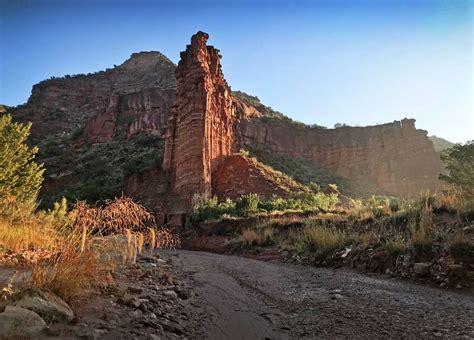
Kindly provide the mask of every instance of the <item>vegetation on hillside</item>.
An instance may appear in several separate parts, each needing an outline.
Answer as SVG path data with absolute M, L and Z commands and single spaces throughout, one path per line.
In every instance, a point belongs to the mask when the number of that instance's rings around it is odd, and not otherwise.
M 276 170 L 288 175 L 298 182 L 307 185 L 311 183 L 317 183 L 322 186 L 327 186 L 331 184 L 336 184 L 339 190 L 346 195 L 356 197 L 367 197 L 376 192 L 378 190 L 366 183 L 357 183 L 336 175 L 329 170 L 323 167 L 318 167 L 304 159 L 299 157 L 292 157 L 283 155 L 279 155 L 270 151 L 258 148 L 251 148 L 248 153 L 259 161 L 271 167 Z
M 289 124 L 295 125 L 304 128 L 309 128 L 326 129 L 326 127 L 315 124 L 310 124 L 310 125 L 294 120 L 280 112 L 273 109 L 272 107 L 266 106 L 260 102 L 260 100 L 257 96 L 253 96 L 242 91 L 233 91 L 232 94 L 236 97 L 247 103 L 247 104 L 255 107 L 262 115 L 261 120 L 264 121 L 269 121 L 276 120 L 283 121 Z
M 456 144 L 451 142 L 443 138 L 438 137 L 433 135 L 428 137 L 429 139 L 433 144 L 434 148 L 436 152 L 441 152 L 454 146 Z
M 118 141 L 89 145 L 87 144 L 73 151 L 66 150 L 67 145 L 54 137 L 44 139 L 39 145 L 40 149 L 39 158 L 48 165 L 46 173 L 52 184 L 56 181 L 61 182 L 63 177 L 66 183 L 58 190 L 42 193 L 42 206 L 49 206 L 55 201 L 65 196 L 69 201 L 84 200 L 90 203 L 102 203 L 108 200 L 121 195 L 123 189 L 125 177 L 135 173 L 140 173 L 149 169 L 161 166 L 164 148 L 162 138 L 152 135 L 138 135 L 127 141 Z
M 447 175 L 441 174 L 440 179 L 445 182 L 458 186 L 462 190 L 471 197 L 474 196 L 474 141 L 470 141 L 463 145 L 457 144 L 451 148 L 446 150 L 441 154 L 441 158 L 444 163 L 448 173 Z

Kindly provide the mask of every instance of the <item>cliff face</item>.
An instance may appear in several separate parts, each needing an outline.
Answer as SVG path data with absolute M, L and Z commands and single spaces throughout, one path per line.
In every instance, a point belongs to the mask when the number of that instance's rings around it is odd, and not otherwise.
M 32 93 L 27 103 L 17 108 L 15 115 L 20 120 L 33 122 L 32 133 L 33 139 L 40 139 L 53 134 L 68 134 L 79 128 L 85 128 L 89 142 L 107 142 L 135 133 L 140 130 L 157 132 L 164 128 L 173 98 L 176 86 L 174 73 L 175 65 L 167 58 L 159 52 L 141 52 L 134 54 L 122 64 L 114 68 L 87 75 L 67 76 L 63 78 L 51 78 L 33 86 Z M 115 132 L 124 132 L 123 136 L 116 136 Z
M 191 196 L 195 193 L 211 193 L 211 174 L 223 157 L 232 153 L 233 149 L 233 130 L 234 126 L 232 102 L 230 90 L 221 71 L 219 51 L 211 46 L 206 46 L 208 34 L 199 32 L 191 38 L 191 43 L 181 55 L 181 59 L 176 70 L 177 87 L 176 98 L 169 117 L 165 141 L 165 150 L 163 168 L 170 176 L 172 190 L 183 195 Z
M 412 195 L 417 194 L 422 190 L 439 190 L 438 174 L 442 171 L 441 163 L 426 132 L 415 128 L 414 121 L 409 119 L 381 125 L 365 127 L 345 127 L 334 129 L 327 129 L 304 127 L 274 119 L 265 122 L 251 117 L 245 116 L 243 112 L 238 112 L 241 118 L 239 122 L 239 138 L 242 145 L 265 149 L 277 154 L 302 158 L 317 166 L 321 166 L 331 170 L 340 176 L 356 181 L 360 184 L 375 185 L 378 192 L 394 195 Z
M 33 122 L 32 135 L 33 142 L 40 145 L 42 161 L 46 163 L 47 172 L 46 185 L 62 194 L 58 186 L 68 186 L 71 181 L 78 182 L 89 181 L 87 187 L 90 192 L 100 184 L 102 193 L 110 193 L 109 187 L 121 188 L 139 198 L 147 199 L 158 211 L 187 210 L 193 193 L 214 193 L 223 196 L 245 192 L 260 191 L 264 196 L 272 192 L 283 194 L 289 190 L 279 187 L 257 167 L 245 167 L 246 162 L 233 154 L 241 148 L 265 149 L 275 155 L 299 157 L 315 168 L 321 168 L 381 193 L 396 195 L 411 195 L 423 190 L 434 190 L 438 188 L 438 175 L 441 171 L 440 161 L 424 131 L 415 129 L 414 120 L 406 120 L 369 127 L 345 127 L 334 129 L 324 129 L 296 124 L 281 114 L 261 104 L 257 98 L 242 94 L 233 95 L 221 71 L 219 50 L 207 45 L 208 35 L 199 31 L 192 38 L 177 67 L 159 52 L 143 52 L 134 54 L 121 65 L 98 73 L 46 80 L 34 86 L 29 102 L 15 109 L 16 120 Z M 77 193 L 81 184 L 65 191 L 70 199 L 88 199 L 88 194 Z M 104 164 L 113 164 L 115 178 L 111 184 L 109 171 L 94 172 Z M 157 146 L 162 145 L 161 138 L 165 139 L 164 154 L 161 167 L 161 152 Z M 126 175 L 130 180 L 123 182 Z
M 150 88 L 133 93 L 118 95 L 113 95 L 108 98 L 108 103 L 104 110 L 86 122 L 85 127 L 85 134 L 87 141 L 94 143 L 112 142 L 116 137 L 117 129 L 121 127 L 124 129 L 127 139 L 138 133 L 143 132 L 159 135 L 164 135 L 169 110 L 174 99 L 175 90 L 170 89 L 166 90 L 155 88 Z

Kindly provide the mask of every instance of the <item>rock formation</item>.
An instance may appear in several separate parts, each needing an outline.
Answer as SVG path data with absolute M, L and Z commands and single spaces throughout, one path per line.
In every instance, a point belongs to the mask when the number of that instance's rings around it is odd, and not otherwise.
M 439 188 L 438 175 L 442 170 L 441 164 L 425 131 L 415 129 L 414 120 L 404 120 L 376 126 L 324 129 L 296 124 L 289 119 L 265 106 L 254 97 L 244 98 L 232 94 L 221 70 L 219 50 L 207 45 L 208 35 L 199 31 L 192 38 L 177 67 L 160 52 L 142 52 L 134 54 L 123 64 L 108 70 L 92 74 L 50 79 L 35 85 L 28 103 L 16 108 L 14 114 L 17 120 L 33 122 L 32 135 L 33 143 L 43 143 L 42 149 L 54 139 L 61 148 L 46 153 L 43 159 L 48 170 L 45 187 L 58 189 L 69 181 L 87 177 L 87 172 L 78 173 L 72 165 L 71 158 L 77 157 L 79 165 L 89 154 L 91 145 L 111 144 L 111 148 L 95 148 L 95 152 L 104 151 L 99 160 L 106 163 L 111 150 L 139 150 L 148 156 L 154 144 L 141 142 L 140 147 L 127 148 L 137 134 L 150 134 L 166 139 L 162 168 L 149 161 L 146 168 L 133 166 L 116 170 L 124 175 L 115 177 L 125 192 L 146 200 L 158 211 L 187 211 L 193 194 L 214 193 L 224 197 L 245 191 L 257 191 L 265 195 L 273 192 L 284 195 L 286 189 L 276 186 L 267 175 L 251 167 L 244 169 L 246 161 L 233 155 L 240 149 L 261 148 L 278 155 L 300 157 L 315 167 L 323 167 L 329 171 L 364 186 L 375 188 L 375 192 L 396 195 L 413 195 L 422 190 L 435 190 Z M 122 182 L 126 172 L 130 180 Z
M 235 199 L 240 196 L 247 193 L 257 193 L 262 197 L 270 198 L 274 195 L 281 197 L 286 197 L 292 192 L 302 191 L 302 186 L 289 177 L 281 173 L 267 169 L 264 165 L 251 158 L 238 155 L 233 155 L 225 158 L 218 166 L 212 174 L 212 193 L 221 198 L 228 198 Z
M 165 140 L 165 150 L 163 168 L 170 176 L 172 190 L 183 195 L 191 196 L 196 193 L 200 194 L 211 193 L 211 174 L 223 157 L 232 153 L 233 149 L 233 130 L 234 124 L 231 92 L 221 70 L 219 51 L 211 46 L 206 46 L 208 34 L 199 32 L 191 38 L 191 43 L 181 55 L 181 59 L 176 70 L 177 87 L 176 98 L 168 120 L 168 125 Z
M 250 117 L 246 117 L 240 114 L 239 127 L 240 141 L 244 148 L 248 146 L 266 149 L 274 153 L 287 156 L 300 157 L 317 166 L 322 166 L 345 178 L 356 181 L 361 185 L 376 186 L 378 193 L 404 196 L 417 194 L 422 190 L 429 190 L 433 191 L 439 189 L 438 174 L 442 172 L 442 167 L 439 158 L 434 151 L 432 142 L 427 138 L 427 131 L 416 130 L 413 119 L 406 119 L 387 124 L 364 127 L 345 127 L 334 129 L 311 128 L 288 123 L 277 119 L 263 121 Z

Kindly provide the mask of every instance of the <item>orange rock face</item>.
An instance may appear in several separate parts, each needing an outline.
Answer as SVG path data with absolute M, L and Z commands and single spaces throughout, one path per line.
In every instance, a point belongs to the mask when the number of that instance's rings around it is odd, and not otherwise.
M 263 123 L 259 120 L 240 115 L 239 125 L 240 141 L 243 147 L 248 146 L 264 148 L 277 154 L 300 157 L 305 159 L 316 166 L 322 166 L 345 178 L 356 181 L 361 184 L 374 185 L 378 188 L 377 192 L 395 195 L 412 195 L 419 194 L 421 190 L 436 190 L 441 187 L 437 177 L 442 171 L 442 166 L 438 156 L 435 152 L 432 143 L 427 137 L 427 131 L 415 129 L 414 120 L 405 119 L 382 125 L 363 127 L 346 127 L 335 129 L 326 129 L 303 127 L 276 120 Z
M 238 155 L 233 155 L 225 158 L 218 166 L 212 175 L 212 185 L 213 193 L 221 199 L 230 198 L 234 199 L 243 194 L 250 193 L 256 193 L 263 197 L 269 198 L 274 195 L 285 197 L 292 192 L 301 190 L 301 187 L 295 182 L 289 178 L 277 173 L 270 172 L 258 163 L 248 158 Z
M 141 132 L 150 133 L 158 135 L 164 134 L 169 111 L 173 102 L 175 90 L 165 90 L 154 88 L 150 88 L 145 90 L 133 93 L 120 95 L 112 95 L 109 100 L 105 110 L 86 122 L 85 129 L 87 140 L 93 143 L 100 143 L 113 141 L 116 137 L 117 129 L 122 126 L 126 126 L 125 136 L 129 138 L 135 134 Z M 119 117 L 126 124 L 118 124 Z
M 171 189 L 177 193 L 188 196 L 198 193 L 211 193 L 211 174 L 223 157 L 232 153 L 233 149 L 234 120 L 231 93 L 221 71 L 219 51 L 211 46 L 206 46 L 208 34 L 199 32 L 191 38 L 191 43 L 181 55 L 181 59 L 176 70 L 177 90 L 174 104 L 169 117 L 165 140 L 165 150 L 163 168 L 170 176 Z

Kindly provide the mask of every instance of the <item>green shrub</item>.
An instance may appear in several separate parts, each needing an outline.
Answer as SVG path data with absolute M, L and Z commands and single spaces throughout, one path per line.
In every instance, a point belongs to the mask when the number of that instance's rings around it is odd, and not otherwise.
M 245 194 L 236 199 L 235 206 L 237 213 L 241 216 L 248 216 L 257 212 L 258 205 L 260 200 L 259 201 L 259 196 L 256 194 Z
M 389 206 L 390 210 L 392 213 L 400 211 L 402 207 L 402 202 L 400 199 L 396 198 L 391 198 L 389 202 Z

